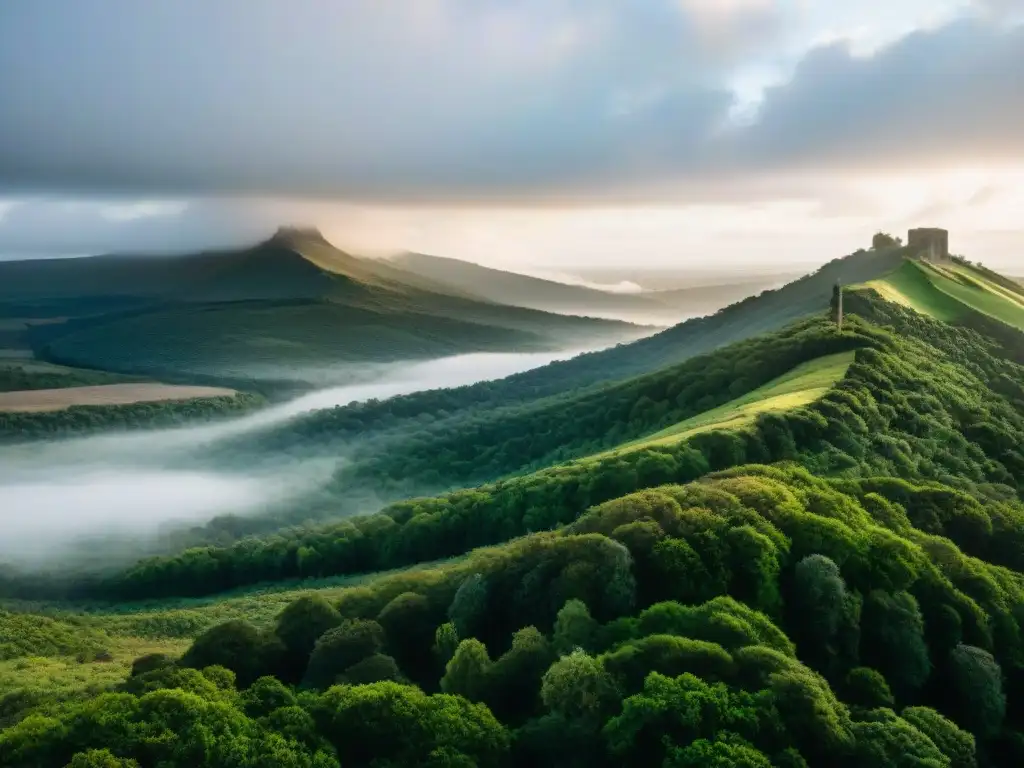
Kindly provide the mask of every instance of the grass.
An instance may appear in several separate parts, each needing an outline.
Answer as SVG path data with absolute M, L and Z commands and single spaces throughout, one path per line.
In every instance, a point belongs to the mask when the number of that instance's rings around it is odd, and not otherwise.
M 864 287 L 872 288 L 888 301 L 905 306 L 934 319 L 944 322 L 954 322 L 964 315 L 964 308 L 961 302 L 939 289 L 932 279 L 932 272 L 919 263 L 907 260 L 893 272 L 883 277 L 863 284 Z
M 855 352 L 851 351 L 823 357 L 804 363 L 761 387 L 716 408 L 704 412 L 645 437 L 630 442 L 598 455 L 605 456 L 633 449 L 674 443 L 699 433 L 717 429 L 735 429 L 749 424 L 761 413 L 786 410 L 805 405 L 818 399 L 836 382 L 843 378 L 854 359 Z
M 0 662 L 0 727 L 18 720 L 33 711 L 44 713 L 59 708 L 63 703 L 95 696 L 127 680 L 134 660 L 149 653 L 164 653 L 171 656 L 179 656 L 188 646 L 188 640 L 152 640 L 128 637 L 110 637 L 98 655 L 69 655 L 52 657 L 36 656 L 24 656 Z
M 935 265 L 914 261 L 905 261 L 899 268 L 884 277 L 864 283 L 864 287 L 873 288 L 885 299 L 911 308 L 925 315 L 944 322 L 955 322 L 972 310 L 1001 321 L 1018 329 L 1024 330 L 1024 297 L 989 279 L 983 273 L 961 264 Z

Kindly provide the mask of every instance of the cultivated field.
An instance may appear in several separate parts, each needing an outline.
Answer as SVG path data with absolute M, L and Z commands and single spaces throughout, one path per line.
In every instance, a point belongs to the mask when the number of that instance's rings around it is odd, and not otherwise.
M 106 385 L 0 392 L 0 411 L 15 412 L 33 412 L 56 411 L 73 406 L 90 405 L 95 406 L 192 399 L 236 395 L 235 390 L 220 387 L 182 386 L 157 383 L 125 383 Z

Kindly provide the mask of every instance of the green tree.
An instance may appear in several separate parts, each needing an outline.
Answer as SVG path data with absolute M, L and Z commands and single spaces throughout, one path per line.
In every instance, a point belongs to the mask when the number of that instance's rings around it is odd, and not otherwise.
M 959 721 L 967 726 L 977 737 L 986 737 L 998 733 L 1006 712 L 1006 697 L 1003 691 L 1002 672 L 1000 666 L 989 652 L 976 647 L 961 644 L 951 652 L 949 662 L 949 680 Z
M 480 620 L 487 610 L 488 600 L 488 583 L 481 573 L 473 573 L 459 587 L 448 610 L 448 616 L 454 625 L 459 637 L 466 638 L 473 637 L 477 632 Z
M 359 685 L 385 681 L 403 681 L 403 676 L 395 659 L 388 655 L 377 653 L 358 661 L 343 672 L 339 680 L 348 684 Z
M 317 640 L 327 631 L 336 627 L 341 623 L 342 618 L 338 611 L 319 594 L 301 596 L 289 604 L 278 616 L 274 632 L 282 642 L 287 652 L 289 660 L 288 678 L 295 680 L 300 679 Z
M 431 644 L 434 637 L 437 617 L 427 598 L 414 592 L 405 592 L 392 599 L 378 614 L 377 621 L 384 628 L 387 638 L 387 647 L 400 666 L 416 681 L 425 682 L 432 677 L 433 670 Z
M 690 744 L 697 740 L 712 740 L 723 730 L 746 736 L 756 736 L 767 713 L 770 718 L 770 708 L 765 709 L 766 697 L 759 698 L 744 692 L 732 693 L 723 683 L 711 684 L 691 674 L 670 678 L 654 672 L 647 677 L 642 691 L 622 701 L 622 712 L 607 723 L 604 730 L 611 752 L 626 765 L 659 765 L 666 760 L 666 749 L 668 744 Z M 706 744 L 690 752 L 685 750 L 673 751 L 672 765 L 691 765 L 689 761 L 699 754 L 710 758 L 719 755 L 711 765 L 719 764 L 731 750 Z
M 432 650 L 435 657 L 440 663 L 442 667 L 445 667 L 454 655 L 459 643 L 459 637 L 456 629 L 454 623 L 449 622 L 436 627 L 434 643 Z
M 519 721 L 533 714 L 540 701 L 539 692 L 542 677 L 555 658 L 550 641 L 532 625 L 514 633 L 511 649 L 497 659 L 490 668 L 486 702 L 502 722 Z
M 445 673 L 440 682 L 441 689 L 446 693 L 458 694 L 472 701 L 480 701 L 484 700 L 488 685 L 492 663 L 485 646 L 474 638 L 468 638 L 459 644 L 452 658 L 447 664 Z
M 338 677 L 355 664 L 381 651 L 384 644 L 384 630 L 377 622 L 363 619 L 348 619 L 319 638 L 310 657 L 303 683 L 306 687 L 325 688 L 335 683 Z
M 360 686 L 337 686 L 324 693 L 312 707 L 320 730 L 329 736 L 343 766 L 365 765 L 396 766 L 425 765 L 434 756 L 444 755 L 451 765 L 464 765 L 466 758 L 480 768 L 502 765 L 507 755 L 510 742 L 508 733 L 484 705 L 472 703 L 461 697 L 442 694 L 429 696 L 417 688 L 389 681 Z
M 977 764 L 975 737 L 970 733 L 960 729 L 957 725 L 933 709 L 925 707 L 910 707 L 903 710 L 901 717 L 930 738 L 951 762 L 951 768 L 976 768 Z
M 138 768 L 139 764 L 136 760 L 119 758 L 114 755 L 107 749 L 97 749 L 78 753 L 73 758 L 66 768 Z
M 598 624 L 591 616 L 586 604 L 580 600 L 574 599 L 566 602 L 556 616 L 553 635 L 554 650 L 561 654 L 568 654 L 577 647 L 592 652 L 598 629 Z
M 553 712 L 567 719 L 601 719 L 610 709 L 618 699 L 619 693 L 611 677 L 600 662 L 582 650 L 577 649 L 553 663 L 542 678 L 541 697 L 546 707 Z
M 739 740 L 715 740 L 699 739 L 684 747 L 672 747 L 663 763 L 664 768 L 773 768 L 772 762 L 761 752 Z
M 872 238 L 872 249 L 877 250 L 881 250 L 893 246 L 899 245 L 901 240 L 887 233 L 881 232 L 877 232 Z
M 264 717 L 277 709 L 284 707 L 295 706 L 297 702 L 294 693 L 276 678 L 265 676 L 258 679 L 247 689 L 241 695 L 242 706 L 247 715 L 252 718 Z
M 814 649 L 814 658 L 820 660 L 839 629 L 846 597 L 846 586 L 838 567 L 830 558 L 820 554 L 812 554 L 801 559 L 794 568 L 792 614 L 801 635 Z
M 245 687 L 263 674 L 275 668 L 281 651 L 279 641 L 264 636 L 254 626 L 242 620 L 232 620 L 210 628 L 198 637 L 179 661 L 182 666 L 200 669 L 211 666 L 221 666 L 234 672 L 240 686 Z
M 880 590 L 874 590 L 869 594 L 864 606 L 862 626 L 862 655 L 865 662 L 882 673 L 898 697 L 909 697 L 925 683 L 930 673 L 931 666 L 924 634 L 924 621 L 916 600 L 911 594 L 904 592 L 890 594 Z
M 858 667 L 853 669 L 847 674 L 844 687 L 846 693 L 845 700 L 852 705 L 865 709 L 888 708 L 893 707 L 895 702 L 884 676 L 876 670 L 864 667 Z

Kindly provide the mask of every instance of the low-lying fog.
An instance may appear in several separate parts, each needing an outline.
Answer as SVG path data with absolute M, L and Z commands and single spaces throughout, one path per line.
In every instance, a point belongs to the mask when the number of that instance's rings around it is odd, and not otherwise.
M 326 457 L 247 472 L 192 469 L 182 459 L 192 459 L 205 447 L 281 423 L 309 411 L 374 398 L 383 399 L 422 390 L 458 386 L 506 376 L 579 354 L 581 349 L 556 353 L 505 354 L 469 354 L 429 361 L 378 366 L 365 370 L 365 383 L 320 389 L 287 402 L 235 419 L 202 426 L 96 436 L 0 448 L 0 562 L 29 568 L 85 560 L 91 541 L 131 538 L 141 549 L 153 544 L 167 526 L 204 523 L 222 514 L 255 515 L 324 486 L 342 459 Z

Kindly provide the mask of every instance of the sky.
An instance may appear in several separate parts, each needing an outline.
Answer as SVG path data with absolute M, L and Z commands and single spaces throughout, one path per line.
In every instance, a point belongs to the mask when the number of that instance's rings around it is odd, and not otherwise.
M 0 2 L 0 258 L 185 250 L 255 241 L 283 222 L 316 225 L 341 248 L 372 255 L 411 250 L 536 271 L 640 265 L 730 269 L 820 263 L 868 244 L 874 231 L 938 225 L 950 229 L 951 250 L 1006 270 L 1024 263 L 1024 0 L 634 0 L 75 0 Z

